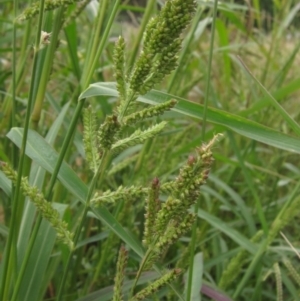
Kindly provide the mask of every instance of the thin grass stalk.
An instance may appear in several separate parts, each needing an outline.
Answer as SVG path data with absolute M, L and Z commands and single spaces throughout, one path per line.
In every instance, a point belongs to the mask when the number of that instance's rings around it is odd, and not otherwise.
M 214 43 L 215 27 L 217 10 L 218 4 L 218 0 L 214 0 L 213 12 L 213 16 L 211 32 L 210 46 L 209 53 L 208 67 L 206 85 L 204 100 L 203 114 L 202 133 L 202 140 L 204 141 L 205 137 L 206 127 L 207 114 L 208 100 L 210 89 L 210 80 L 212 65 L 213 49 Z M 189 271 L 187 287 L 187 291 L 186 300 L 189 301 L 191 300 L 192 287 L 193 277 L 194 257 L 197 235 L 197 218 L 193 225 L 192 230 L 191 245 L 190 256 Z M 199 199 L 198 199 L 193 211 L 197 214 L 199 206 Z
M 99 44 L 99 40 L 104 23 L 108 5 L 109 1 L 108 0 L 104 0 L 102 1 L 101 1 L 99 5 L 100 5 L 97 17 L 97 22 L 94 27 L 92 33 L 88 47 L 88 50 L 86 56 L 86 61 L 84 66 L 82 75 L 81 80 L 81 84 L 83 84 L 85 89 L 86 84 L 86 80 L 87 74 L 91 69 L 93 67 L 91 67 L 93 60 L 97 51 L 97 48 Z M 103 39 L 102 37 L 100 42 L 100 44 Z
M 83 107 L 86 99 L 83 99 L 78 102 L 72 119 L 63 143 L 60 153 L 50 180 L 49 186 L 45 195 L 46 200 L 50 201 L 51 194 L 56 181 L 57 177 L 59 171 L 64 158 L 66 154 L 70 144 L 73 136 L 76 129 L 76 125 L 81 113 Z M 35 241 L 41 222 L 39 216 L 34 228 L 31 239 L 32 243 L 29 243 L 26 253 L 24 258 L 27 259 L 22 262 L 22 268 L 24 272 L 32 249 L 34 244 L 33 243 Z M 105 30 L 105 37 L 107 38 L 111 28 L 107 26 Z M 91 78 L 87 78 L 84 88 L 86 88 Z M 103 41 L 103 43 L 102 52 L 105 44 Z M 92 72 L 91 75 L 92 77 Z
M 238 147 L 236 144 L 233 134 L 229 131 L 227 131 L 228 136 L 231 144 L 239 161 L 240 167 L 242 169 L 245 179 L 247 183 L 247 186 L 251 192 L 252 196 L 254 197 L 256 210 L 257 210 L 258 216 L 264 232 L 267 236 L 269 229 L 267 222 L 262 205 L 260 201 L 260 199 L 254 187 L 255 187 L 252 179 L 245 165 L 242 157 Z
M 66 153 L 68 149 L 73 136 L 76 129 L 76 125 L 81 113 L 83 107 L 86 99 L 82 99 L 82 100 L 78 102 L 70 126 L 68 130 L 61 149 L 60 153 L 50 180 L 49 186 L 45 196 L 46 200 L 50 201 L 51 194 L 57 178 L 58 173 Z M 32 243 L 30 243 L 26 251 L 25 258 L 26 260 L 22 262 L 22 268 L 24 272 L 32 249 L 40 226 L 41 222 L 38 217 L 37 223 L 35 225 L 32 235 L 31 239 Z M 105 38 L 106 40 L 110 31 L 110 27 L 108 25 L 105 30 Z M 84 88 L 86 88 L 91 79 L 91 78 L 87 78 Z M 101 49 L 100 56 L 104 48 L 105 42 L 100 45 L 103 45 Z M 93 73 L 89 73 L 91 77 Z M 109 24 L 112 25 L 112 22 Z
M 288 124 L 295 133 L 299 136 L 300 136 L 300 127 L 298 123 L 293 119 L 277 101 L 271 94 L 264 86 L 252 73 L 243 61 L 242 61 L 240 57 L 238 57 L 239 60 L 242 64 L 245 69 L 252 78 L 260 87 L 271 103 L 282 117 Z
M 150 246 L 146 252 L 140 265 L 139 269 L 137 273 L 131 289 L 130 296 L 129 300 L 130 299 L 134 296 L 134 291 L 143 270 L 145 265 L 147 262 L 150 256 L 153 251 L 153 250 Z M 158 239 L 158 237 L 157 236 L 153 242 L 153 246 L 155 244 Z
M 94 273 L 91 284 L 89 285 L 89 289 L 87 290 L 91 291 L 93 287 L 97 280 L 104 263 L 107 257 L 106 256 L 110 250 L 110 246 L 107 242 L 106 244 L 105 242 L 103 252 L 101 249 L 101 255 L 102 255 L 96 268 L 96 270 Z M 118 202 L 116 207 L 113 213 L 114 216 L 117 220 L 117 218 L 124 203 L 124 200 L 123 200 L 119 202 Z M 110 233 L 109 235 L 115 235 L 114 233 Z M 109 237 L 108 237 L 106 241 L 108 241 Z
M 16 63 L 17 65 L 16 56 L 16 35 L 17 29 L 16 22 L 14 22 L 13 27 L 13 37 L 12 66 L 12 103 L 11 122 L 11 126 L 14 127 L 17 125 L 16 118 L 16 109 L 17 105 L 16 100 Z M 15 264 L 13 271 L 14 273 L 13 278 L 16 279 L 17 272 L 16 268 L 17 258 L 17 233 L 14 233 L 13 238 L 12 248 L 13 257 L 14 257 L 12 262 L 16 263 Z M 12 149 L 12 162 L 13 168 L 17 169 L 17 155 L 18 151 L 17 147 L 14 143 Z M 14 19 L 17 17 L 18 1 L 19 0 L 14 0 Z M 14 192 L 14 188 L 12 185 L 12 198 L 13 200 Z M 16 214 L 17 219 L 18 218 L 18 214 Z
M 18 276 L 16 282 L 14 286 L 13 295 L 11 299 L 11 301 L 17 301 L 19 296 L 19 290 L 25 273 L 30 256 L 39 230 L 42 220 L 41 214 L 38 214 L 36 222 L 27 247 L 25 255 L 22 261 L 21 267 L 18 273 Z
M 7 250 L 6 255 L 3 260 L 3 273 L 4 277 L 2 277 L 0 289 L 0 300 L 7 300 L 7 296 L 9 289 L 9 278 L 4 276 L 7 275 L 7 270 L 9 265 L 9 261 L 11 260 L 13 237 L 18 230 L 13 226 L 17 224 L 17 211 L 19 206 L 20 186 L 23 170 L 25 157 L 25 153 L 30 117 L 30 108 L 32 108 L 34 99 L 33 100 L 33 95 L 35 83 L 36 75 L 36 69 L 38 61 L 38 51 L 40 43 L 41 31 L 43 19 L 44 4 L 45 0 L 40 0 L 40 8 L 37 31 L 36 36 L 34 56 L 33 63 L 32 72 L 32 76 L 30 86 L 28 102 L 25 120 L 23 137 L 20 155 L 20 159 L 18 167 L 18 176 L 13 197 L 11 222 L 10 225 L 11 225 L 8 237 L 6 248 Z
M 257 252 L 246 271 L 238 285 L 233 295 L 233 299 L 237 300 L 242 291 L 246 285 L 251 276 L 255 270 L 256 267 L 259 263 L 262 257 L 266 251 L 268 247 L 271 242 L 269 241 L 268 243 L 268 238 L 266 238 L 261 244 L 258 251 Z M 294 199 L 299 192 L 300 186 L 300 182 L 294 189 L 291 194 L 288 200 L 287 200 L 277 216 L 276 215 L 276 220 L 282 219 L 281 218 L 284 213 L 294 200 Z
M 88 86 L 90 81 L 92 78 L 95 69 L 104 48 L 114 20 L 119 8 L 120 0 L 116 0 L 112 11 L 111 13 L 102 38 L 99 46 L 88 71 L 83 87 L 84 89 Z
M 276 40 L 277 32 L 272 31 L 272 35 L 269 51 L 267 53 L 267 58 L 266 63 L 264 67 L 263 69 L 262 67 L 263 73 L 260 80 L 263 84 L 265 84 L 266 78 L 269 73 L 269 71 L 268 73 L 270 67 L 273 51 L 276 47 Z
M 140 25 L 139 31 L 133 42 L 134 43 L 133 47 L 132 52 L 128 60 L 128 65 L 129 69 L 131 69 L 137 57 L 138 49 L 139 51 L 139 46 L 142 40 L 145 29 L 149 21 L 155 5 L 157 1 L 155 0 L 148 0 L 147 3 L 146 9 L 144 14 L 143 17 L 142 21 Z
M 284 65 L 277 74 L 273 81 L 272 82 L 268 87 L 268 90 L 270 90 L 272 86 L 276 84 L 276 88 L 278 88 L 282 86 L 283 82 L 287 75 L 289 70 L 293 63 L 300 49 L 300 40 L 296 45 L 292 53 L 288 58 Z
M 106 167 L 109 156 L 108 152 L 104 152 L 99 166 L 97 171 L 92 180 L 90 185 L 85 203 L 85 206 L 84 211 L 81 218 L 80 223 L 76 230 L 74 237 L 74 245 L 76 246 L 87 215 L 88 211 L 90 207 L 90 202 L 92 198 L 94 191 L 94 190 L 99 179 L 101 179 Z M 73 255 L 76 249 L 76 247 L 74 247 L 74 249 L 70 251 L 68 257 L 66 265 L 61 282 L 61 284 L 58 292 L 57 301 L 61 301 L 62 296 L 67 278 L 71 263 Z
M 53 21 L 54 27 L 51 33 L 51 40 L 50 45 L 47 46 L 47 51 L 43 65 L 41 76 L 39 82 L 38 88 L 36 96 L 36 99 L 31 117 L 31 120 L 33 124 L 34 128 L 37 128 L 40 118 L 44 100 L 47 86 L 49 78 L 53 63 L 55 52 L 57 47 L 58 37 L 62 24 L 62 18 L 64 13 L 65 7 L 61 7 L 56 10 L 56 14 Z
M 194 34 L 196 30 L 203 11 L 203 7 L 202 5 L 198 5 L 198 7 L 195 16 L 193 20 L 193 23 L 188 35 L 187 39 L 184 41 L 184 45 L 182 51 L 180 52 L 180 56 L 178 60 L 178 66 L 172 74 L 168 87 L 168 93 L 170 93 L 175 92 L 172 90 L 176 81 L 178 75 L 182 69 L 182 62 L 184 61 L 185 55 L 186 57 L 189 53 L 188 51 L 191 44 L 193 40 Z
M 74 131 L 76 128 L 77 121 L 80 115 L 84 102 L 80 101 L 77 107 L 70 125 L 69 129 L 67 133 L 55 167 L 52 174 L 49 182 L 49 186 L 45 195 L 45 199 L 49 201 L 52 193 L 53 188 L 55 184 L 57 176 L 65 154 L 69 148 L 70 142 L 73 136 Z M 21 265 L 16 284 L 14 288 L 14 293 L 13 298 L 17 298 L 22 279 L 26 269 L 34 244 L 36 238 L 42 221 L 42 218 L 40 214 L 38 214 L 37 219 L 32 232 L 26 251 L 24 258 Z
M 29 46 L 28 48 L 31 26 L 31 20 L 28 21 L 30 22 L 26 24 L 25 34 L 23 35 L 21 48 L 19 54 L 18 53 L 19 61 L 17 65 L 18 69 L 16 72 L 17 76 L 16 77 L 17 86 L 15 88 L 15 94 L 17 95 L 23 83 L 25 76 L 24 78 L 25 71 L 24 73 L 24 68 L 26 60 L 29 54 Z M 5 97 L 3 103 L 1 107 L 1 111 L 3 112 L 3 117 L 0 124 L 0 128 L 4 128 L 6 126 L 5 125 L 9 124 L 8 119 L 9 115 L 11 114 L 12 104 L 11 100 L 10 99 L 10 94 L 12 94 L 13 85 L 11 81 L 9 88 L 8 86 L 8 92 Z M 14 3 L 14 7 L 16 7 L 15 5 Z M 15 22 L 14 25 L 15 27 Z

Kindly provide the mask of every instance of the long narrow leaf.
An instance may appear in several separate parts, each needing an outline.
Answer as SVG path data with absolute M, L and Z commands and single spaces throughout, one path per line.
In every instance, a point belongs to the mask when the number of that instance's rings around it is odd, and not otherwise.
M 39 134 L 34 131 L 30 130 L 28 134 L 26 153 L 30 158 L 49 172 L 52 172 L 58 157 L 56 152 Z M 141 257 L 143 256 L 143 251 L 140 243 L 136 241 L 133 236 L 124 229 L 105 207 L 101 207 L 93 210 L 95 216 L 99 219 L 116 234 Z M 82 182 L 75 172 L 64 162 L 61 167 L 58 177 L 61 182 L 68 190 L 71 193 L 82 202 L 84 202 L 86 198 L 88 189 L 86 185 Z M 23 133 L 23 129 L 19 128 L 12 128 L 10 132 L 7 134 L 8 138 L 14 142 L 19 148 Z
M 208 108 L 207 115 L 207 121 L 216 124 L 221 125 L 236 132 L 241 135 L 260 142 L 274 147 L 292 152 L 300 153 L 300 140 L 279 132 L 260 124 L 242 117 L 232 114 L 228 112 L 213 108 Z M 202 120 L 203 116 L 203 106 L 189 101 L 185 99 L 166 93 L 154 90 L 138 99 L 139 101 L 150 104 L 158 104 L 166 101 L 170 99 L 175 99 L 179 100 L 177 106 L 173 110 L 185 115 Z M 89 88 L 80 95 L 80 99 L 96 96 L 108 96 L 117 97 L 118 93 L 115 86 L 115 83 L 106 83 L 102 82 L 90 85 Z

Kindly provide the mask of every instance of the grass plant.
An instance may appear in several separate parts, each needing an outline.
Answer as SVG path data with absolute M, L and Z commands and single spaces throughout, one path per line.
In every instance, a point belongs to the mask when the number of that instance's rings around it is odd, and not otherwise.
M 299 299 L 299 274 L 297 268 L 299 257 L 297 221 L 299 214 L 299 175 L 300 134 L 298 101 L 300 80 L 295 67 L 299 61 L 298 26 L 300 5 L 294 0 L 272 1 L 272 7 L 266 7 L 259 0 L 242 4 L 237 1 L 151 0 L 135 5 L 127 1 L 100 1 L 46 0 L 22 2 L 15 0 L 0 3 L 3 14 L 0 24 L 1 73 L 0 80 L 0 301 L 19 301 L 174 300 L 266 300 L 291 301 Z

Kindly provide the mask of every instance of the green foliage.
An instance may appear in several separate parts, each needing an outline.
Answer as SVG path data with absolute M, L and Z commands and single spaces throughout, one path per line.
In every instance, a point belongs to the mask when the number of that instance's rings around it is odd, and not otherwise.
M 299 62 L 298 20 L 299 4 L 293 0 L 272 2 L 272 9 L 259 1 L 199 1 L 185 0 L 147 1 L 145 8 L 122 1 L 99 1 L 43 0 L 20 5 L 18 0 L 2 2 L 1 42 L 0 111 L 0 161 L 0 197 L 0 300 L 22 301 L 153 300 L 299 300 L 299 281 L 297 252 L 299 203 L 299 95 L 300 79 L 295 67 Z

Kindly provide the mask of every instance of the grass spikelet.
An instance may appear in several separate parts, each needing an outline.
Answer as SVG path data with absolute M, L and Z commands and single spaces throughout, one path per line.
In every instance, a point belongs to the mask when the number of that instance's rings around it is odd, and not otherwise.
M 180 275 L 182 271 L 179 269 L 175 269 L 173 270 L 168 272 L 163 276 L 154 282 L 152 283 L 144 289 L 137 293 L 134 297 L 129 300 L 131 301 L 138 301 L 143 300 L 149 296 L 155 293 L 159 289 L 163 286 L 173 281 Z
M 154 178 L 152 182 L 151 186 L 148 193 L 148 197 L 146 203 L 145 223 L 144 236 L 143 243 L 148 246 L 150 246 L 155 236 L 154 226 L 157 213 L 158 212 L 160 208 L 159 191 L 160 184 L 158 178 Z
M 234 257 L 232 258 L 223 273 L 219 282 L 218 287 L 224 290 L 228 288 L 230 285 L 239 275 L 243 265 L 244 265 L 249 253 L 245 250 L 243 249 Z M 254 243 L 259 241 L 263 235 L 263 231 L 261 230 L 255 234 L 251 240 Z
M 44 218 L 49 222 L 56 232 L 58 240 L 62 242 L 68 246 L 73 251 L 74 245 L 72 240 L 73 234 L 69 232 L 67 223 L 60 219 L 59 212 L 52 207 L 50 202 L 47 202 L 43 195 L 38 189 L 37 187 L 30 186 L 27 179 L 23 177 L 21 181 L 21 187 L 23 194 L 29 198 L 35 205 L 42 216 Z M 7 163 L 1 162 L 0 166 L 3 171 L 8 178 L 11 179 L 13 183 L 17 183 L 17 174 Z
M 121 151 L 128 147 L 136 145 L 144 142 L 144 141 L 153 137 L 160 133 L 164 128 L 166 126 L 167 122 L 163 121 L 163 122 L 157 124 L 143 131 L 139 129 L 135 131 L 132 135 L 128 137 L 118 141 L 112 145 L 112 150 L 116 153 Z
M 125 270 L 127 263 L 128 257 L 128 253 L 124 246 L 122 246 L 119 252 L 118 260 L 117 265 L 117 270 L 115 278 L 114 293 L 113 297 L 113 301 L 123 301 L 122 289 L 125 276 Z
M 80 14 L 82 13 L 85 8 L 92 0 L 84 0 L 79 2 L 76 8 L 66 20 L 64 23 L 64 28 L 65 28 L 70 25 L 73 21 L 77 19 Z
M 114 73 L 117 84 L 117 90 L 118 90 L 121 101 L 125 100 L 126 96 L 126 91 L 127 89 L 126 84 L 125 63 L 125 44 L 124 37 L 120 36 L 115 45 L 113 56 L 114 68 Z
M 102 193 L 100 193 L 96 192 L 92 200 L 91 201 L 91 205 L 95 206 L 95 207 L 100 205 L 117 202 L 118 200 L 131 198 L 134 197 L 141 196 L 146 193 L 147 189 L 139 186 L 135 186 L 127 187 L 119 186 L 117 190 L 113 191 L 109 190 Z
M 147 118 L 151 118 L 152 117 L 161 115 L 175 106 L 177 102 L 176 100 L 169 100 L 167 102 L 147 108 L 129 115 L 125 118 L 124 117 L 124 122 L 127 126 L 128 125 L 134 124 Z
M 300 285 L 300 275 L 296 270 L 292 264 L 291 261 L 286 258 L 283 261 L 283 262 L 285 266 L 288 270 L 293 279 L 295 280 L 299 287 Z
M 276 281 L 276 285 L 277 297 L 277 301 L 283 301 L 283 295 L 282 280 L 280 268 L 278 263 L 275 263 L 274 266 L 273 265 Z
M 96 172 L 99 164 L 100 157 L 98 149 L 97 127 L 96 118 L 95 114 L 92 110 L 91 106 L 88 107 L 88 108 L 84 110 L 83 121 L 84 125 L 83 138 L 84 145 L 86 157 L 86 159 L 89 165 L 90 169 L 94 172 Z
M 40 6 L 40 1 L 37 1 L 32 4 L 21 13 L 17 18 L 18 21 L 23 21 L 31 19 L 37 15 L 39 14 Z M 56 9 L 60 7 L 66 6 L 81 1 L 79 0 L 47 0 L 45 1 L 44 10 L 46 11 L 50 11 Z

